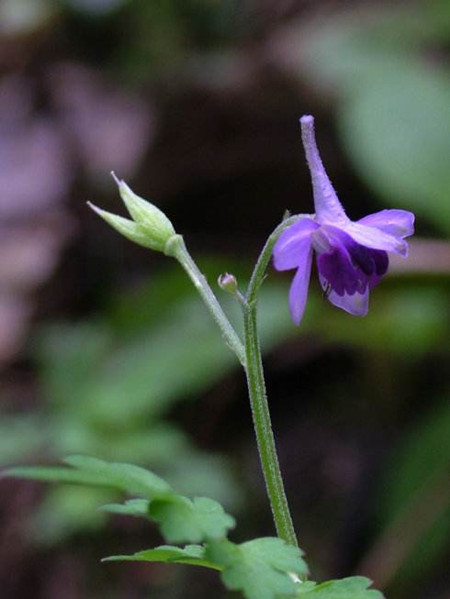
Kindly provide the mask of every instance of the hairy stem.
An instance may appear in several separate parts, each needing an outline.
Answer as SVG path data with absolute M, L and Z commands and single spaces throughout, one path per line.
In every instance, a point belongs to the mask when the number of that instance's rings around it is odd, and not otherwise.
M 254 426 L 259 454 L 267 491 L 278 536 L 290 544 L 297 546 L 297 541 L 288 504 L 276 450 L 266 391 L 257 324 L 257 294 L 264 278 L 266 269 L 272 253 L 273 247 L 280 233 L 300 217 L 296 216 L 287 219 L 278 226 L 268 239 L 260 255 L 252 275 L 245 300 L 242 302 L 244 314 L 245 348 L 247 365 L 246 373 Z
M 180 235 L 174 235 L 166 245 L 165 253 L 176 258 L 187 273 L 204 302 L 220 329 L 225 342 L 228 346 L 236 355 L 242 366 L 246 368 L 246 359 L 244 347 L 239 337 L 229 321 L 205 277 L 201 272 L 187 250 L 186 246 L 183 239 Z
M 240 294 L 236 294 L 244 311 L 244 325 L 245 347 L 226 316 L 205 278 L 190 255 L 181 236 L 175 235 L 166 243 L 165 253 L 176 258 L 189 276 L 221 330 L 224 340 L 238 358 L 246 373 L 254 426 L 260 460 L 278 537 L 297 547 L 297 541 L 285 492 L 277 455 L 267 398 L 257 324 L 257 294 L 265 276 L 266 269 L 271 257 L 274 244 L 283 230 L 302 217 L 298 215 L 285 219 L 270 235 L 256 263 L 245 297 Z

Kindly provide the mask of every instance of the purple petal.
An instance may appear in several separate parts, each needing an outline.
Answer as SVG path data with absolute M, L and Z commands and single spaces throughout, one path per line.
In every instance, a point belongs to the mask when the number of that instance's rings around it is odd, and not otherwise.
M 375 260 L 373 256 L 373 252 L 377 252 L 381 250 L 372 250 L 354 242 L 352 239 L 352 242 L 347 248 L 352 260 L 352 263 L 357 267 L 367 276 L 374 274 L 376 270 Z
M 408 244 L 400 238 L 387 233 L 377 228 L 357 223 L 350 222 L 347 224 L 342 226 L 341 229 L 350 236 L 355 242 L 368 248 L 379 250 L 383 250 L 387 252 L 393 252 L 406 257 L 408 252 Z
M 276 269 L 281 271 L 288 270 L 299 267 L 304 259 L 303 255 L 309 248 L 311 244 L 311 235 L 313 231 L 317 229 L 319 225 L 309 218 L 305 218 L 296 222 L 292 225 L 282 232 L 275 245 L 273 250 L 274 260 L 274 265 Z
M 380 277 L 387 272 L 389 261 L 387 253 L 383 250 L 372 249 L 357 243 L 352 237 L 340 228 L 329 225 L 323 225 L 318 232 L 313 234 L 312 239 L 313 248 L 318 252 L 318 268 L 340 296 L 345 291 L 351 295 L 356 290 L 363 291 L 366 285 L 370 282 L 370 278 L 377 275 Z M 322 247 L 330 247 L 330 251 L 319 249 Z
M 365 316 L 368 311 L 369 289 L 367 286 L 362 293 L 357 292 L 351 295 L 345 293 L 341 296 L 332 290 L 327 294 L 327 299 L 334 305 L 339 308 L 344 310 L 349 313 L 356 316 Z M 327 292 L 329 285 L 328 281 L 323 277 L 319 275 L 320 280 L 323 290 Z
M 319 223 L 331 222 L 337 224 L 344 223 L 349 221 L 324 168 L 316 143 L 314 127 L 314 118 L 309 115 L 305 115 L 300 120 L 302 132 L 302 139 L 309 168 L 311 175 L 316 216 Z
M 310 245 L 305 247 L 302 253 L 302 260 L 299 262 L 297 271 L 292 282 L 289 295 L 289 305 L 292 318 L 295 324 L 299 324 L 302 318 L 305 309 L 308 290 L 311 271 L 312 259 L 313 252 Z
M 349 254 L 344 246 L 334 248 L 331 252 L 321 253 L 317 255 L 317 265 L 319 273 L 328 282 L 332 289 L 337 295 L 342 296 L 346 293 L 353 295 L 362 285 L 363 289 L 367 283 L 367 277 L 357 268 L 353 265 Z
M 378 284 L 385 273 L 387 272 L 389 264 L 389 260 L 388 256 L 385 251 L 375 250 L 371 250 L 372 254 L 375 264 L 375 272 L 371 274 L 368 278 L 368 283 L 370 291 Z
M 415 218 L 414 214 L 408 211 L 395 209 L 383 210 L 363 218 L 358 221 L 359 224 L 374 227 L 390 235 L 403 238 L 412 235 L 414 232 L 414 222 Z
M 379 276 L 379 277 L 383 276 L 387 272 L 389 264 L 389 260 L 388 256 L 386 252 L 381 250 L 371 250 L 371 254 L 375 264 L 375 274 Z
M 367 276 L 377 275 L 382 276 L 387 272 L 389 261 L 387 253 L 382 250 L 376 250 L 367 248 L 352 241 L 352 244 L 345 246 L 351 257 L 353 264 L 359 268 Z

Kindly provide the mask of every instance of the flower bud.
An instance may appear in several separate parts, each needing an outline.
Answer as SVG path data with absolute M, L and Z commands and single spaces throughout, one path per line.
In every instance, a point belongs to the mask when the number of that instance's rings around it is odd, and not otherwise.
M 133 221 L 107 212 L 93 205 L 88 203 L 92 209 L 117 231 L 128 239 L 142 246 L 159 251 L 164 251 L 167 241 L 176 234 L 173 226 L 171 222 L 164 213 L 151 203 L 136 195 L 124 181 L 118 179 L 113 172 L 112 175 L 118 186 L 121 197 Z
M 218 278 L 218 284 L 221 289 L 225 291 L 234 295 L 236 294 L 238 288 L 238 284 L 236 279 L 234 275 L 229 273 L 223 273 Z
M 157 249 L 152 241 L 139 227 L 134 221 L 122 217 L 103 210 L 96 206 L 88 202 L 88 206 L 109 224 L 113 228 L 119 233 L 131 241 L 146 248 Z

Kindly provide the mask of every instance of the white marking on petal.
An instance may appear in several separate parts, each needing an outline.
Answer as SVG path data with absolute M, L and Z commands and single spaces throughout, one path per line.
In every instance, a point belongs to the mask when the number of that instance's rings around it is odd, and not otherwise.
M 368 314 L 369 296 L 369 289 L 367 285 L 365 291 L 361 293 L 357 292 L 351 295 L 345 293 L 341 296 L 332 290 L 327 295 L 327 299 L 335 306 L 355 316 L 364 316 Z M 320 281 L 323 289 L 327 289 L 328 283 L 326 279 L 319 274 Z

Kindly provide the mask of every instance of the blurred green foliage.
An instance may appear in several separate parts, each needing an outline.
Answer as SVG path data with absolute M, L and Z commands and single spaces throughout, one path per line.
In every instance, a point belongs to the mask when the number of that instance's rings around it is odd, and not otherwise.
M 122 295 L 106 306 L 103 313 L 90 321 L 74 324 L 53 324 L 45 327 L 35 344 L 40 369 L 42 389 L 48 401 L 43 411 L 3 417 L 0 426 L 0 461 L 4 464 L 31 460 L 52 460 L 77 452 L 147 465 L 160 472 L 185 494 L 207 494 L 234 508 L 240 505 L 242 499 L 228 462 L 224 458 L 196 448 L 170 415 L 178 402 L 192 400 L 216 384 L 237 365 L 233 354 L 224 346 L 219 333 L 181 269 L 174 268 L 155 276 L 140 288 Z M 301 334 L 315 334 L 326 340 L 358 345 L 375 354 L 388 352 L 412 359 L 439 348 L 448 333 L 445 289 L 424 283 L 421 290 L 412 280 L 402 286 L 386 284 L 373 292 L 371 316 L 365 319 L 355 319 L 333 308 L 323 299 L 312 294 Z M 105 517 L 94 508 L 99 504 L 115 500 L 109 491 L 95 489 L 57 487 L 50 490 L 37 513 L 36 532 L 50 542 L 84 527 L 98 527 Z M 266 351 L 296 332 L 289 319 L 286 287 L 273 280 L 263 286 L 260 304 L 261 338 Z M 218 290 L 232 321 L 240 329 L 240 311 L 232 298 Z M 225 269 L 225 263 L 215 259 L 200 260 L 211 280 Z M 242 282 L 243 265 L 235 264 L 233 270 Z M 201 427 L 201 412 L 197 420 Z
M 393 8 L 369 6 L 359 13 L 350 9 L 321 23 L 310 39 L 307 50 L 309 74 L 338 96 L 336 118 L 344 147 L 361 179 L 387 204 L 412 210 L 416 213 L 418 231 L 423 233 L 430 224 L 442 235 L 450 232 L 450 171 L 447 164 L 450 151 L 450 81 L 448 65 L 440 51 L 450 40 L 450 3 L 438 1 L 407 4 Z M 450 425 L 447 397 L 424 421 L 415 422 L 415 427 L 398 443 L 381 481 L 375 503 L 378 516 L 378 534 L 364 566 L 396 596 L 407 596 L 425 573 L 443 558 L 448 547 L 450 524 L 450 495 L 448 469 Z M 394 289 L 377 290 L 372 295 L 372 316 L 356 328 L 357 339 L 390 352 L 394 350 L 412 365 L 420 355 L 433 355 L 449 345 L 448 278 L 427 285 L 418 277 L 411 277 Z M 331 329 L 336 339 L 348 336 L 347 326 L 342 322 Z M 425 397 L 426 402 L 435 402 L 435 397 Z
M 447 159 L 450 154 L 450 81 L 448 67 L 435 50 L 450 40 L 450 12 L 448 3 L 428 2 L 387 9 L 370 7 L 359 15 L 355 12 L 349 11 L 319 26 L 307 48 L 309 65 L 312 76 L 327 81 L 340 96 L 337 118 L 343 142 L 361 178 L 390 205 L 407 208 L 426 218 L 444 233 L 450 232 L 450 172 Z
M 178 494 L 168 483 L 152 472 L 126 463 L 112 463 L 86 456 L 72 456 L 64 460 L 69 467 L 20 467 L 7 470 L 6 476 L 32 479 L 41 481 L 112 487 L 126 494 L 140 496 L 124 503 L 104 506 L 109 512 L 138 517 L 157 523 L 164 539 L 168 542 L 189 544 L 183 548 L 165 545 L 131 555 L 114 555 L 103 561 L 142 561 L 190 564 L 219 570 L 224 584 L 228 589 L 241 591 L 249 599 L 276 599 L 282 596 L 293 597 L 297 596 L 297 584 L 293 579 L 292 572 L 299 578 L 308 574 L 308 566 L 302 557 L 303 553 L 299 548 L 279 538 L 271 537 L 258 538 L 241 544 L 236 544 L 227 538 L 230 530 L 235 527 L 235 519 L 227 513 L 218 502 L 202 496 L 191 499 Z M 358 591 L 355 599 L 369 598 L 381 599 L 381 594 L 376 592 L 363 593 Z M 361 592 L 370 585 L 370 581 L 357 578 L 355 588 Z M 349 592 L 352 588 L 347 579 L 344 584 Z
M 208 388 L 234 365 L 234 357 L 225 347 L 181 273 L 155 278 L 137 299 L 135 307 L 132 300 L 125 313 L 123 299 L 94 321 L 75 325 L 53 324 L 45 329 L 35 346 L 41 367 L 42 388 L 49 401 L 43 413 L 6 417 L 1 424 L 0 460 L 2 464 L 31 459 L 55 459 L 75 452 L 88 453 L 108 459 L 123 460 L 149 465 L 162 472 L 185 493 L 205 493 L 235 507 L 240 503 L 242 497 L 236 485 L 231 471 L 225 459 L 195 448 L 186 434 L 168 417 L 175 402 L 191 399 Z M 105 501 L 105 491 L 99 499 L 96 490 L 55 488 L 47 496 L 38 514 L 37 529 L 51 541 L 82 526 L 96 526 L 103 517 L 94 509 L 86 509 Z M 127 327 L 127 319 L 133 320 L 137 314 L 135 323 Z
M 161 2 L 149 2 L 145 0 L 136 0 L 130 3 L 128 16 L 124 16 L 125 29 L 130 33 L 122 46 L 121 63 L 134 78 L 148 78 L 149 70 L 168 75 L 174 67 L 184 64 L 186 59 L 197 52 L 204 52 L 218 47 L 235 37 L 237 32 L 236 19 L 239 3 L 235 0 L 165 0 Z
M 106 459 L 130 461 L 154 468 L 184 493 L 210 495 L 235 510 L 243 503 L 230 460 L 198 449 L 176 420 L 177 405 L 192 401 L 207 392 L 237 366 L 184 275 L 174 268 L 151 278 L 138 289 L 111 298 L 96 317 L 77 323 L 52 323 L 43 329 L 34 347 L 44 407 L 26 414 L 3 413 L 0 423 L 0 462 L 5 465 L 21 461 L 52 461 L 71 453 L 90 453 Z M 398 7 L 380 8 L 369 2 L 365 11 L 348 7 L 318 21 L 305 49 L 311 75 L 331 99 L 342 141 L 361 180 L 379 196 L 382 204 L 411 209 L 418 215 L 417 230 L 446 235 L 450 228 L 450 168 L 450 90 L 447 54 L 450 32 L 450 5 L 447 0 L 405 3 Z M 145 83 L 160 73 L 179 86 L 176 67 L 197 53 L 213 51 L 233 45 L 251 24 L 238 1 L 168 0 L 161 2 L 141 0 L 3 0 L 0 4 L 0 33 L 14 36 L 30 33 L 49 24 L 84 47 L 82 56 L 98 56 L 122 75 Z M 412 584 L 443 557 L 449 525 L 446 461 L 449 455 L 450 423 L 447 403 L 437 408 L 433 390 L 421 400 L 424 410 L 409 427 L 390 458 L 375 499 L 378 517 L 374 547 L 388 551 L 393 536 L 401 540 L 401 551 L 388 580 L 394 596 L 409 595 Z M 449 354 L 448 277 L 410 274 L 389 278 L 372 293 L 370 315 L 365 319 L 355 319 L 331 307 L 317 292 L 311 296 L 299 334 L 355 348 L 359 360 L 389 368 L 391 378 L 414 379 L 420 360 L 438 361 Z M 35 535 L 51 543 L 84 528 L 98 529 L 105 516 L 96 509 L 99 504 L 117 500 L 113 492 L 96 488 L 54 487 L 46 495 L 35 518 Z M 262 290 L 259 315 L 265 352 L 298 333 L 289 321 L 286 286 L 272 276 Z M 215 258 L 199 261 L 212 281 L 224 270 L 232 270 L 243 281 L 249 270 L 246 264 L 231 265 Z M 240 323 L 239 310 L 228 297 L 220 295 L 234 322 Z M 377 395 L 379 382 L 374 376 L 367 394 Z M 257 57 L 258 44 L 252 39 L 251 50 Z M 407 390 L 398 403 L 410 400 Z M 182 75 L 189 79 L 189 68 Z
M 392 560 L 398 571 L 392 583 L 398 591 L 406 592 L 445 555 L 450 534 L 450 477 L 449 467 L 450 445 L 450 404 L 447 396 L 433 411 L 399 442 L 381 482 L 377 501 L 378 521 L 381 531 L 378 545 L 384 554 L 377 566 L 381 572 L 386 561 Z
M 236 0 L 3 0 L 0 4 L 0 31 L 10 35 L 26 35 L 55 22 L 69 36 L 82 36 L 82 44 L 97 45 L 96 58 L 100 55 L 108 64 L 112 64 L 134 81 L 147 81 L 150 76 L 162 76 L 166 78 L 176 73 L 178 78 L 184 76 L 179 68 L 191 57 L 217 48 L 237 40 L 245 28 L 245 19 L 241 18 L 240 3 Z M 98 45 L 101 38 L 104 46 Z M 73 44 L 81 41 L 73 39 Z

